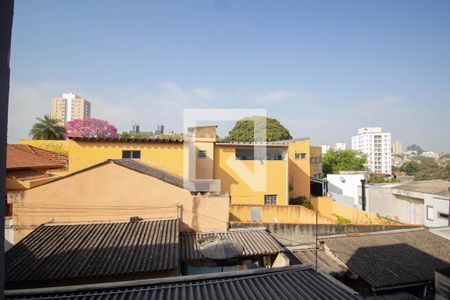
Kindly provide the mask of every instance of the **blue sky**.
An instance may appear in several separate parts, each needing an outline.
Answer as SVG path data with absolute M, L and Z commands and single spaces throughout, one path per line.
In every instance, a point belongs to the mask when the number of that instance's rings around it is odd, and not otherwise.
M 11 63 L 12 73 L 9 130 L 9 141 L 25 138 L 36 117 L 50 112 L 50 97 L 73 91 L 91 101 L 93 116 L 107 120 L 122 130 L 128 130 L 132 120 L 138 121 L 143 129 L 155 129 L 157 124 L 164 124 L 168 129 L 178 131 L 182 128 L 182 113 L 184 108 L 266 108 L 268 115 L 278 118 L 296 137 L 311 136 L 313 144 L 330 144 L 343 141 L 348 143 L 359 127 L 380 126 L 405 146 L 416 143 L 429 150 L 450 152 L 450 117 L 450 0 L 421 1 L 408 0 L 384 1 L 213 1 L 34 1 L 16 0 Z M 229 129 L 230 124 L 222 126 L 221 135 Z

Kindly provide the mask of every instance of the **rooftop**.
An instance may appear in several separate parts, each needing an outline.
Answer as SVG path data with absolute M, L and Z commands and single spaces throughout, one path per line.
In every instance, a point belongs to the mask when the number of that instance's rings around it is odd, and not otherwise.
M 55 281 L 66 281 L 70 279 L 75 279 L 91 278 L 101 276 L 106 280 L 121 275 L 129 275 L 178 269 L 178 239 L 179 221 L 175 219 L 130 222 L 120 222 L 75 224 L 41 225 L 26 237 L 5 253 L 5 266 L 6 286 L 12 287 L 25 286 L 44 286 L 53 285 Z
M 23 181 L 31 181 L 45 179 L 55 177 L 50 174 L 44 173 L 43 173 L 29 169 L 21 169 L 17 170 L 12 170 L 7 172 L 7 176 L 11 178 Z
M 68 138 L 75 141 L 90 142 L 115 142 L 136 143 L 183 143 L 183 139 L 171 138 L 163 138 L 159 137 L 151 138 L 119 138 L 121 137 L 113 138 L 101 138 L 81 137 L 70 137 Z
M 406 191 L 424 193 L 437 195 L 444 196 L 448 196 L 449 192 L 450 182 L 446 180 L 429 180 L 427 181 L 418 181 L 400 185 L 394 188 L 401 190 Z
M 19 144 L 7 144 L 7 158 L 6 167 L 8 170 L 17 169 L 45 169 L 63 168 L 66 166 L 67 160 L 64 156 L 45 150 L 34 147 L 29 145 Z
M 201 241 L 211 237 L 215 237 L 224 238 L 236 241 L 242 245 L 244 249 L 242 256 L 246 257 L 276 254 L 283 250 L 276 240 L 271 236 L 265 228 L 257 228 L 255 229 L 232 229 L 227 232 L 205 233 L 185 232 L 181 234 L 181 258 L 183 261 L 194 260 L 200 260 L 204 259 L 200 251 L 200 243 Z
M 6 299 L 22 299 L 42 297 L 46 299 L 59 299 L 68 297 L 87 300 L 100 298 L 104 300 L 115 299 L 213 299 L 362 299 L 357 293 L 326 274 L 317 272 L 310 265 L 297 265 L 287 267 L 218 273 L 146 280 L 133 283 L 122 282 L 106 285 L 97 285 L 78 287 L 60 287 L 52 289 L 5 291 Z
M 450 241 L 432 233 L 425 229 L 411 229 L 407 230 L 388 231 L 366 234 L 354 234 L 350 236 L 323 237 L 326 247 L 352 271 L 357 274 L 373 288 L 378 289 L 387 289 L 391 287 L 407 284 L 418 284 L 434 280 L 434 269 L 450 266 Z

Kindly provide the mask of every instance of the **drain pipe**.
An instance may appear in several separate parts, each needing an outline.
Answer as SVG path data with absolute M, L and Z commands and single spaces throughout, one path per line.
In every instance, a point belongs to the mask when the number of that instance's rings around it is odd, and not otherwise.
M 362 210 L 365 211 L 366 211 L 366 191 L 365 187 L 366 181 L 367 180 L 363 179 L 361 181 L 361 194 L 362 206 Z

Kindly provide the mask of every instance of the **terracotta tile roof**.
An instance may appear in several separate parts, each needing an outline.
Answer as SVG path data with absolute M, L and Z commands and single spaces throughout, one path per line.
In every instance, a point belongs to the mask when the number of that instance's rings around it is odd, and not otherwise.
M 50 174 L 44 173 L 28 169 L 22 169 L 20 170 L 11 170 L 7 172 L 7 177 L 8 177 L 23 181 L 30 181 L 55 177 Z
M 70 137 L 68 138 L 75 141 L 84 142 L 116 142 L 139 143 L 183 143 L 183 139 L 166 137 L 162 138 L 161 137 L 149 138 L 123 138 L 119 137 L 115 138 L 105 138 L 85 137 Z
M 175 219 L 162 219 L 131 222 L 87 223 L 77 224 L 49 224 L 40 226 L 5 253 L 5 270 L 6 286 L 13 287 L 46 286 L 51 285 L 58 281 L 77 280 L 78 282 L 101 276 L 106 280 L 120 276 L 175 270 L 178 268 L 179 221 Z
M 40 149 L 32 146 L 21 144 L 7 144 L 7 160 L 6 167 L 8 170 L 13 169 L 40 169 L 65 168 L 67 160 L 63 162 L 63 158 L 59 155 L 52 152 Z

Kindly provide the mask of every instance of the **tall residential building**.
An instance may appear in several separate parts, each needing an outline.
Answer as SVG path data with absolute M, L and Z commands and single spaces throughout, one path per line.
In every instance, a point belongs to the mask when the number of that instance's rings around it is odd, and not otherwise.
M 402 154 L 403 150 L 402 152 L 402 143 L 401 145 L 400 141 L 395 141 L 392 145 L 392 154 L 394 155 L 398 155 Z
M 346 143 L 335 143 L 334 148 L 336 150 L 346 150 Z
M 352 149 L 365 153 L 368 157 L 368 167 L 371 172 L 378 173 L 391 174 L 391 133 L 383 133 L 381 127 L 367 127 L 358 129 L 358 135 L 352 137 Z
M 68 121 L 75 119 L 82 119 L 89 118 L 91 114 L 91 106 L 90 102 L 73 93 L 69 93 L 67 94 L 63 94 L 61 98 L 57 97 L 52 98 L 51 117 L 59 119 L 61 124 L 64 124 Z

